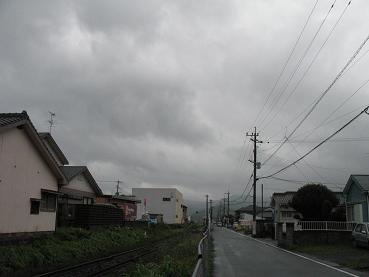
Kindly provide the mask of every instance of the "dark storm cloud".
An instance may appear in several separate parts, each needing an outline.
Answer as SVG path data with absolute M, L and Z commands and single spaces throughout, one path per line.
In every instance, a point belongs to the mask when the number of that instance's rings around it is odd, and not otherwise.
M 72 163 L 87 164 L 98 180 L 124 178 L 128 186 L 176 186 L 182 190 L 187 198 L 202 198 L 207 192 L 214 198 L 220 198 L 229 185 L 234 193 L 241 192 L 252 169 L 248 161 L 251 151 L 243 146 L 244 132 L 249 130 L 275 81 L 312 5 L 311 1 L 108 1 L 0 1 L 0 108 L 2 112 L 28 111 L 39 130 L 47 130 L 48 109 L 56 112 L 56 124 L 53 134 Z M 269 125 L 260 131 L 262 139 L 280 140 L 295 126 L 288 124 L 327 87 L 364 38 L 368 29 L 366 0 L 353 1 L 347 12 L 313 66 L 285 107 L 279 108 L 284 99 L 272 108 L 280 111 Z M 349 173 L 365 173 L 369 150 L 364 142 L 342 144 L 338 142 L 328 144 L 306 160 L 315 167 L 318 174 L 304 163 L 283 173 L 280 177 L 345 183 Z M 340 80 L 296 134 L 296 140 L 304 137 L 304 132 L 313 128 L 366 79 L 368 63 L 365 57 Z M 282 80 L 283 85 L 331 4 L 321 0 Z M 288 94 L 316 52 L 347 3 L 338 1 L 284 97 Z M 291 161 L 309 149 L 313 144 L 295 144 L 296 151 L 289 144 L 285 145 L 274 159 L 259 171 L 261 175 L 277 169 Z M 369 102 L 368 89 L 365 88 L 334 115 L 339 116 Z M 367 137 L 368 120 L 362 118 L 343 133 L 342 137 Z M 320 140 L 341 126 L 353 113 L 317 130 L 309 139 Z M 265 186 L 270 192 L 294 188 L 288 184 L 265 179 Z M 264 160 L 272 151 L 273 144 L 262 144 L 259 149 L 259 159 Z M 274 106 L 268 104 L 262 117 Z M 104 190 L 112 189 L 106 184 L 102 184 Z

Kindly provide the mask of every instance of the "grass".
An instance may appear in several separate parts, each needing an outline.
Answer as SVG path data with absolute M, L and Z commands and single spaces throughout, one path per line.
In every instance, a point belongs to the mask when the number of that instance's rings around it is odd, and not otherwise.
M 21 275 L 45 271 L 54 268 L 75 264 L 81 262 L 139 246 L 148 242 L 179 234 L 183 232 L 182 228 L 175 227 L 163 226 L 153 226 L 149 229 L 143 228 L 121 228 L 117 227 L 92 231 L 76 228 L 59 229 L 53 237 L 38 240 L 28 245 L 6 246 L 0 246 L 0 275 L 5 275 L 16 274 Z
M 202 236 L 201 232 L 195 232 L 191 232 L 183 233 L 179 239 L 179 242 L 173 246 L 163 248 L 158 255 L 160 257 L 157 262 L 144 263 L 140 263 L 136 265 L 127 273 L 123 276 L 146 277 L 184 277 L 191 276 L 197 262 L 197 247 Z
M 336 263 L 346 267 L 358 270 L 369 270 L 369 249 L 363 248 L 355 248 L 347 244 L 339 244 L 337 245 L 317 245 L 295 246 L 292 249 L 292 250 L 312 255 L 322 259 Z

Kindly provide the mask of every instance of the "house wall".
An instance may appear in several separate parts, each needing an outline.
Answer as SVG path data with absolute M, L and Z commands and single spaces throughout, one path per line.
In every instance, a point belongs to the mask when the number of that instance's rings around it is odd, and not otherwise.
M 350 187 L 350 188 L 347 194 L 347 206 L 351 206 L 356 204 L 356 208 L 354 208 L 355 215 L 355 221 L 359 221 L 368 222 L 368 208 L 367 197 L 356 184 L 357 183 L 353 183 Z M 358 213 L 357 209 L 360 207 L 361 209 L 362 219 L 358 219 L 357 215 Z M 359 206 L 361 203 L 361 207 Z
M 58 189 L 57 180 L 28 137 L 28 136 L 22 129 L 14 128 L 0 134 L 0 233 L 36 232 L 39 231 L 55 231 L 56 212 L 41 212 L 38 214 L 30 214 L 30 198 L 34 198 L 41 199 L 41 189 L 45 189 L 57 191 Z
M 170 188 L 132 188 L 132 194 L 135 195 L 138 200 L 141 200 L 141 203 L 137 203 L 137 219 L 141 219 L 143 214 L 145 214 L 145 198 L 146 200 L 146 212 L 150 213 L 159 214 L 163 214 L 164 223 L 171 224 L 175 223 L 179 224 L 183 222 L 183 212 L 181 206 L 183 203 L 183 197 L 181 193 L 176 189 Z M 163 201 L 164 196 L 166 198 L 170 198 L 170 201 Z
M 95 193 L 94 191 L 89 184 L 88 180 L 85 177 L 82 173 L 73 178 L 68 184 L 63 186 L 61 190 L 63 193 L 63 189 L 66 193 L 73 191 L 73 190 L 79 192 L 87 192 L 86 197 L 90 197 L 95 195 Z
M 301 219 L 302 217 L 302 215 L 290 206 L 286 207 L 287 206 L 281 206 L 281 203 L 278 198 L 274 198 L 274 222 L 297 222 L 298 220 L 293 217 L 297 215 L 299 215 Z M 284 216 L 286 213 L 290 215 L 289 217 Z

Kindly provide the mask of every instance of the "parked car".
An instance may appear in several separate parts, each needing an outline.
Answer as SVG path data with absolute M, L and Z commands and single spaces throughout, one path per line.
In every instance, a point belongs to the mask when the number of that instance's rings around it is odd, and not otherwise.
M 222 226 L 222 222 L 217 222 L 217 226 L 220 227 Z
M 354 247 L 361 246 L 369 246 L 369 238 L 368 227 L 368 223 L 361 223 L 357 224 L 352 232 L 352 242 Z

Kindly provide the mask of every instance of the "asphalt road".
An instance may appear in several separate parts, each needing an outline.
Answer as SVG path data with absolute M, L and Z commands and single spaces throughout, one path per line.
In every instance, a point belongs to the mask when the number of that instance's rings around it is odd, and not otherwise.
M 215 267 L 214 274 L 216 277 L 247 276 L 297 276 L 301 277 L 306 276 L 312 276 L 316 277 L 321 276 L 327 277 L 334 276 L 356 276 L 344 273 L 312 261 L 291 254 L 264 244 L 226 229 L 216 227 L 213 233 L 215 252 Z

